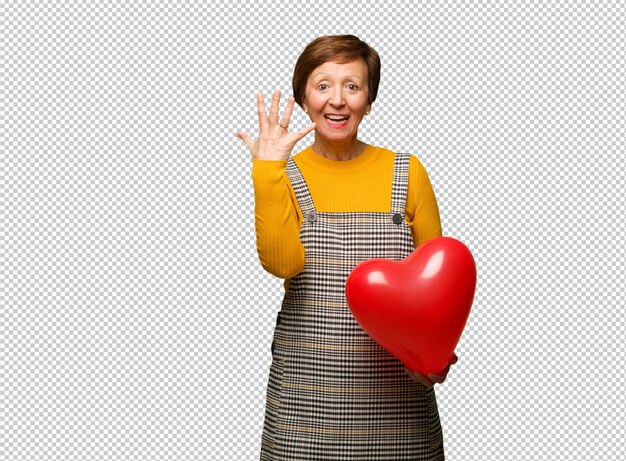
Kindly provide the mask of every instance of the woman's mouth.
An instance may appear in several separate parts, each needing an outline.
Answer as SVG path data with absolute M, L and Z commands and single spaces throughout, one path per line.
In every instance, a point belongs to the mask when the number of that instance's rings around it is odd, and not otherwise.
M 335 128 L 340 128 L 344 126 L 348 123 L 349 116 L 343 116 L 325 115 L 324 117 L 328 126 Z

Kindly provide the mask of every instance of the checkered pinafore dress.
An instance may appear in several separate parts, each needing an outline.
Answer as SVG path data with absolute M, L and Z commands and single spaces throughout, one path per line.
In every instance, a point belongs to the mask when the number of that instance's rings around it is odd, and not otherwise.
M 411 231 L 404 218 L 410 153 L 397 153 L 395 159 L 390 212 L 317 212 L 305 181 L 293 159 L 288 160 L 287 173 L 304 217 L 299 237 L 305 249 L 304 269 L 291 280 L 278 315 L 272 345 L 272 360 L 268 381 L 260 460 L 265 461 L 360 461 L 444 460 L 443 438 L 434 389 L 428 389 L 407 376 L 400 361 L 370 338 L 353 317 L 345 299 L 345 282 L 352 269 L 360 262 L 372 258 L 403 259 L 414 250 Z

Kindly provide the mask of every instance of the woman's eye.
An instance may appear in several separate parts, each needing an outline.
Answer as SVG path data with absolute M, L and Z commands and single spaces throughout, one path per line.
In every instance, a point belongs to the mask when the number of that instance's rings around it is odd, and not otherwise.
M 357 90 L 358 88 L 358 86 L 354 84 L 349 84 L 350 89 L 353 90 Z
M 328 85 L 324 83 L 323 83 L 318 86 L 319 88 L 319 89 L 323 90 L 326 88 L 323 88 L 328 86 Z

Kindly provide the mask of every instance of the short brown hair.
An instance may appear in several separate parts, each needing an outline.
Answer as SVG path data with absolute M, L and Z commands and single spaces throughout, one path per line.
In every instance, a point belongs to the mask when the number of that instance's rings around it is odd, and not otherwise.
M 362 58 L 368 68 L 368 104 L 374 103 L 377 95 L 380 77 L 380 58 L 377 52 L 371 47 L 354 35 L 330 35 L 319 37 L 309 43 L 300 55 L 295 66 L 292 82 L 293 94 L 296 102 L 301 106 L 304 102 L 308 77 L 314 69 L 326 62 L 332 61 L 340 63 L 347 63 Z

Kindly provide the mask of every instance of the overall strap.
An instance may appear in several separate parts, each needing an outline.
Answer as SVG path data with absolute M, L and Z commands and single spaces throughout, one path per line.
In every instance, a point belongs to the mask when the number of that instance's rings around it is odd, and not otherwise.
M 287 161 L 286 172 L 290 181 L 304 219 L 313 222 L 317 219 L 317 213 L 307 185 L 298 167 L 292 157 Z
M 399 225 L 403 222 L 406 205 L 407 192 L 408 188 L 408 177 L 409 171 L 410 153 L 396 153 L 395 158 L 392 188 L 391 207 L 392 218 L 394 223 Z

